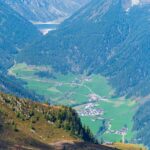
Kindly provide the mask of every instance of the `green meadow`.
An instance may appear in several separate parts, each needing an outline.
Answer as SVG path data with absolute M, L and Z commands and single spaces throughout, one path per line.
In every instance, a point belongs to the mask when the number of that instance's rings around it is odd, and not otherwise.
M 62 105 L 72 106 L 78 111 L 83 109 L 85 105 L 89 103 L 89 94 L 95 94 L 100 97 L 104 98 L 106 100 L 93 102 L 95 104 L 95 108 L 100 108 L 104 110 L 104 114 L 98 119 L 93 116 L 81 116 L 82 122 L 87 126 L 89 126 L 92 131 L 97 137 L 98 139 L 102 139 L 106 141 L 118 142 L 122 139 L 122 135 L 116 135 L 111 133 L 105 132 L 101 135 L 98 135 L 98 132 L 102 125 L 103 119 L 111 123 L 111 130 L 121 130 L 125 125 L 128 129 L 127 134 L 125 138 L 129 141 L 133 138 L 134 134 L 132 130 L 133 125 L 132 118 L 136 110 L 137 103 L 132 100 L 120 98 L 120 97 L 113 99 L 112 96 L 114 92 L 113 88 L 109 84 L 105 77 L 98 75 L 92 75 L 87 77 L 86 75 L 77 75 L 71 74 L 63 75 L 59 73 L 55 73 L 55 78 L 40 77 L 35 74 L 41 71 L 51 71 L 51 67 L 44 67 L 28 66 L 25 64 L 17 64 L 9 70 L 9 74 L 13 75 L 27 82 L 27 84 L 24 85 L 29 89 L 33 90 L 39 94 L 44 95 L 45 99 L 53 104 Z

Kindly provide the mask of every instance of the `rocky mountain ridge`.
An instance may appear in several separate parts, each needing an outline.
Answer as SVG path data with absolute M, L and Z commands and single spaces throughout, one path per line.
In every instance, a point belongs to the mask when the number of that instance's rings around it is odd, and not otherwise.
M 6 3 L 10 6 L 16 11 L 27 19 L 33 22 L 46 22 L 56 20 L 63 20 L 63 19 L 68 17 L 84 5 L 90 1 L 88 0 L 81 0 L 83 1 L 77 0 L 12 0 L 5 0 Z

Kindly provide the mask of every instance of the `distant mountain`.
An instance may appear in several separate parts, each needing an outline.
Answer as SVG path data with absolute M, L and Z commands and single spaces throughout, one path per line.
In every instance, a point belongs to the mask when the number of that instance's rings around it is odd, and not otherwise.
M 27 19 L 33 22 L 46 22 L 60 19 L 65 18 L 71 15 L 80 8 L 88 2 L 91 0 L 12 0 L 5 0 L 5 2 L 9 5 L 15 10 Z
M 21 84 L 21 82 L 17 82 L 17 80 L 7 75 L 7 69 L 11 67 L 14 63 L 14 59 L 18 52 L 22 50 L 22 48 L 26 47 L 26 46 L 31 44 L 31 42 L 34 42 L 37 38 L 41 37 L 41 34 L 37 30 L 32 24 L 22 17 L 7 5 L 1 1 L 0 2 L 0 57 L 0 90 L 9 93 L 15 93 L 16 95 L 35 99 L 36 96 L 31 92 L 30 93 L 27 89 L 26 91 Z
M 109 77 L 111 82 L 116 88 L 117 94 L 122 95 L 129 95 L 144 96 L 149 94 L 150 90 L 149 85 L 150 80 L 148 80 L 149 72 L 149 65 L 148 56 L 149 58 L 148 50 L 150 49 L 149 44 L 149 30 L 150 26 L 149 22 L 150 14 L 149 10 L 150 6 L 149 3 L 146 4 L 142 2 L 138 5 L 133 5 L 128 12 L 125 8 L 130 1 L 124 0 L 94 0 L 85 7 L 68 19 L 62 24 L 60 26 L 58 30 L 52 32 L 41 40 L 34 44 L 21 54 L 19 59 L 25 61 L 30 64 L 43 65 L 51 65 L 55 70 L 60 71 L 64 73 L 71 71 L 71 72 L 80 73 L 84 72 L 84 70 L 88 70 L 89 73 L 101 73 Z M 34 55 L 34 59 L 31 59 L 33 55 Z M 38 59 L 40 56 L 40 60 Z
M 149 87 L 150 80 L 149 76 L 150 76 L 149 62 L 150 52 L 149 54 L 150 46 L 150 39 L 148 38 L 150 35 L 150 19 L 149 21 L 150 16 L 150 12 L 149 10 L 150 6 L 149 4 L 147 5 L 141 5 L 132 8 L 127 14 L 128 23 L 129 27 L 128 34 L 126 38 L 123 42 L 113 49 L 110 56 L 109 55 L 109 59 L 105 65 L 102 70 L 106 73 L 107 76 L 111 77 L 111 80 L 113 84 L 121 95 L 136 96 L 145 96 L 150 94 L 150 85 Z
M 34 26 L 9 7 L 9 6 L 2 2 L 0 2 L 0 52 L 2 57 L 0 59 L 0 69 L 5 68 L 7 69 L 9 67 L 13 64 L 13 56 L 24 47 L 32 43 L 30 42 L 33 41 L 39 37 L 41 36 L 41 35 Z

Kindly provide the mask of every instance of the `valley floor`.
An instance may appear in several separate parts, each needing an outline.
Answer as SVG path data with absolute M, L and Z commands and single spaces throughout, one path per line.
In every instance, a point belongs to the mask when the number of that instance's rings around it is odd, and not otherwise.
M 136 110 L 138 104 L 135 100 L 120 98 L 122 97 L 113 97 L 114 90 L 109 84 L 106 78 L 102 76 L 98 75 L 93 75 L 89 76 L 83 75 L 75 75 L 71 74 L 65 75 L 55 73 L 48 76 L 41 76 L 40 73 L 43 72 L 51 72 L 51 68 L 43 66 L 43 67 L 32 66 L 28 66 L 25 64 L 17 64 L 9 70 L 9 74 L 13 75 L 20 79 L 22 79 L 27 82 L 26 87 L 30 89 L 34 90 L 39 94 L 44 95 L 46 100 L 51 103 L 56 105 L 65 105 L 70 106 L 76 109 L 80 116 L 83 123 L 87 126 L 89 126 L 92 131 L 96 137 L 100 142 L 108 143 L 124 141 L 132 142 L 134 136 L 134 132 L 132 131 L 133 123 L 132 118 Z

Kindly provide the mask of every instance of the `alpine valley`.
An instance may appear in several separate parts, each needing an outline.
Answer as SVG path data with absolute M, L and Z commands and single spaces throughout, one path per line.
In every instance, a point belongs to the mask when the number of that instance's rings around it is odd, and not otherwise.
M 0 132 L 0 149 L 37 149 L 46 150 L 51 149 L 84 150 L 105 150 L 109 149 L 134 150 L 145 150 L 150 148 L 150 128 L 149 124 L 150 112 L 150 52 L 150 0 L 47 0 L 0 0 L 0 92 Z

